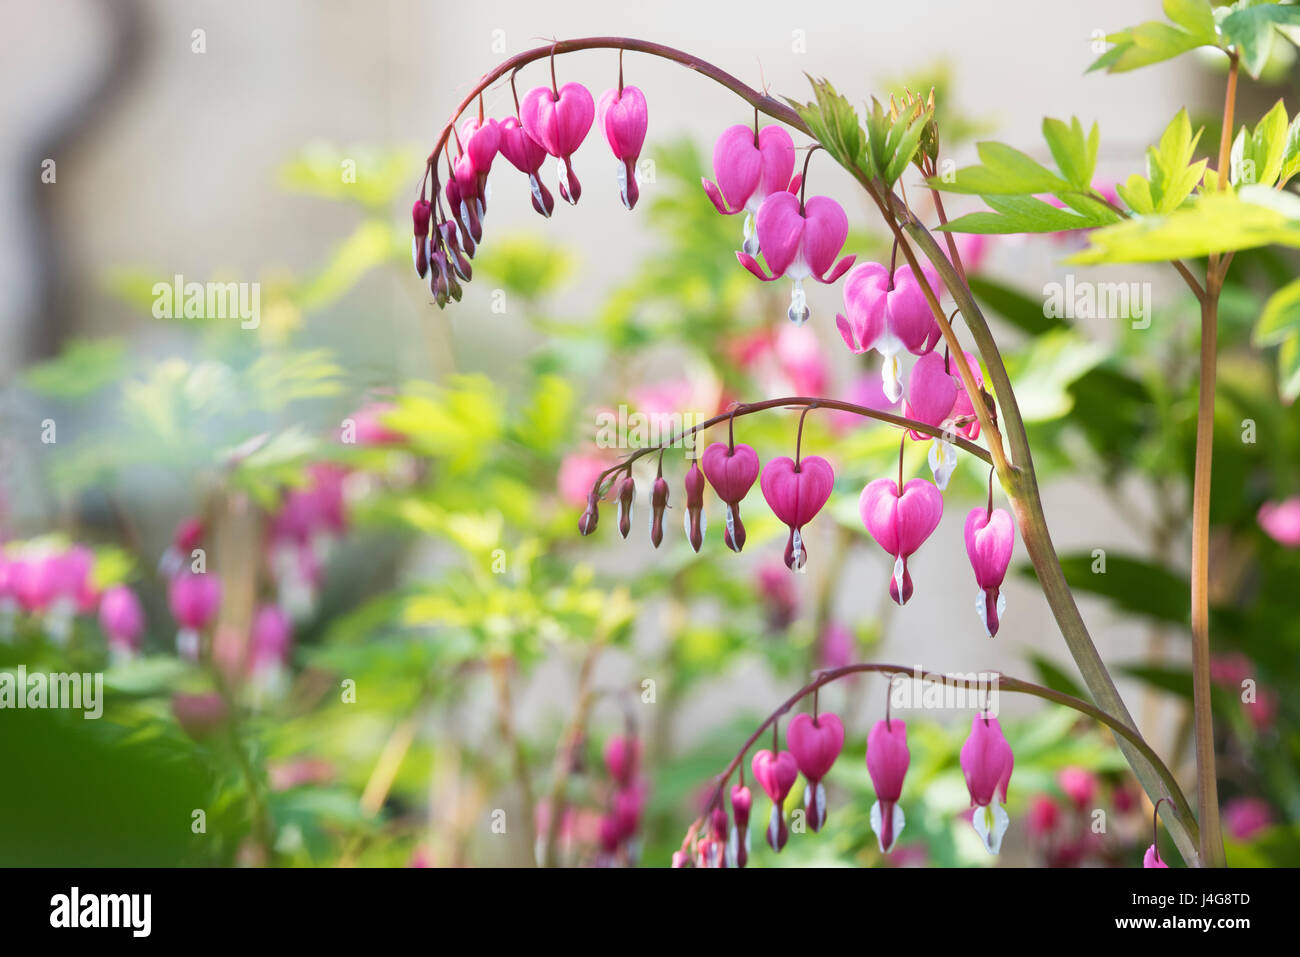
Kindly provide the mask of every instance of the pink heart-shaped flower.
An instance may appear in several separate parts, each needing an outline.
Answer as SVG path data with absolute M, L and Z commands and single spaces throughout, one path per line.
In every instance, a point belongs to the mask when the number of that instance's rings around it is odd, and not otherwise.
M 964 389 L 951 373 L 944 357 L 934 351 L 916 360 L 909 377 L 904 415 L 938 428 L 952 416 L 959 392 L 964 393 Z M 913 439 L 927 439 L 931 437 L 920 433 L 912 432 Z
M 993 509 L 991 513 L 984 507 L 975 507 L 968 515 L 964 530 L 966 549 L 979 587 L 985 589 L 998 587 L 1002 584 L 1014 547 L 1014 523 L 1010 513 L 1003 509 Z
M 733 448 L 722 442 L 715 442 L 708 446 L 701 457 L 701 461 L 705 476 L 721 500 L 732 505 L 739 503 L 746 495 L 758 477 L 760 469 L 759 459 L 754 449 L 746 444 L 738 444 Z
M 596 109 L 597 124 L 602 130 L 616 159 L 636 161 L 642 149 L 648 125 L 648 107 L 644 94 L 636 86 L 626 85 L 620 92 L 617 88 L 608 90 L 601 98 Z
M 935 530 L 942 516 L 943 506 L 942 495 L 934 484 L 922 478 L 915 478 L 907 482 L 900 496 L 895 479 L 884 478 L 872 481 L 864 489 L 860 499 L 860 516 L 869 533 L 886 552 L 896 557 L 907 557 L 914 553 Z
M 805 713 L 798 714 L 791 721 L 786 734 L 787 747 L 794 758 L 799 769 L 810 783 L 819 782 L 826 776 L 841 752 L 846 732 L 841 721 L 834 713 L 822 712 L 815 718 Z
M 812 520 L 829 498 L 834 482 L 833 471 L 828 461 L 819 456 L 804 456 L 798 466 L 788 457 L 779 457 L 768 462 L 763 470 L 760 483 L 762 492 L 771 509 L 782 522 L 794 529 L 800 528 Z
M 735 125 L 726 129 L 716 142 L 713 153 L 713 165 L 717 186 L 707 180 L 702 180 L 705 191 L 720 213 L 732 215 L 745 211 L 755 215 L 765 198 L 773 192 L 785 190 L 791 179 L 795 161 L 794 146 L 789 134 L 780 126 L 767 126 L 758 133 L 756 146 L 753 128 L 742 125 Z
M 591 93 L 581 84 L 571 81 L 559 88 L 558 93 L 544 86 L 533 89 L 525 97 L 519 113 L 522 124 L 527 133 L 551 155 L 560 158 L 566 158 L 578 149 L 590 129 L 594 119 L 595 105 Z
M 752 759 L 751 768 L 754 777 L 775 805 L 779 805 L 783 803 L 798 777 L 798 766 L 794 757 L 789 751 L 782 751 L 774 755 L 768 748 L 757 752 Z
M 499 151 L 516 169 L 526 174 L 535 174 L 540 168 L 547 154 L 546 150 L 527 133 L 518 117 L 509 117 L 500 122 L 500 136 Z

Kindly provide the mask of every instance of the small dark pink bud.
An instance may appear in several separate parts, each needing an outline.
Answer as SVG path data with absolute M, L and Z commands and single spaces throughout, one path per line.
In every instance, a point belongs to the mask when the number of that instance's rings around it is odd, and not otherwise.
M 426 278 L 428 267 L 428 244 L 429 228 L 432 211 L 431 203 L 423 199 L 415 201 L 412 210 L 414 233 L 412 250 L 414 266 L 421 279 Z
M 728 846 L 728 861 L 735 867 L 746 867 L 750 845 L 748 826 L 753 796 L 748 788 L 742 785 L 736 785 L 732 787 L 731 796 L 734 824 Z
M 698 553 L 702 545 L 707 523 L 703 510 L 704 503 L 703 498 L 705 479 L 697 463 L 693 462 L 685 478 L 686 500 L 685 532 L 693 549 Z
M 586 508 L 579 520 L 578 526 L 581 534 L 585 536 L 590 534 L 596 529 L 598 522 L 598 505 L 599 495 L 597 490 L 593 490 L 589 496 Z
M 721 807 L 715 807 L 711 813 L 710 819 L 712 831 L 715 838 L 719 840 L 725 840 L 728 829 L 728 817 L 726 811 Z
M 635 483 L 630 472 L 620 482 L 618 488 L 618 527 L 621 535 L 625 540 L 630 533 L 632 512 L 635 496 Z
M 641 753 L 640 739 L 636 737 L 616 735 L 607 742 L 604 752 L 604 757 L 606 768 L 612 779 L 622 787 L 628 786 L 635 775 L 639 764 Z
M 650 538 L 654 547 L 658 549 L 663 539 L 663 525 L 664 513 L 668 506 L 669 492 L 668 482 L 659 475 L 655 480 L 652 487 L 652 509 L 650 531 Z

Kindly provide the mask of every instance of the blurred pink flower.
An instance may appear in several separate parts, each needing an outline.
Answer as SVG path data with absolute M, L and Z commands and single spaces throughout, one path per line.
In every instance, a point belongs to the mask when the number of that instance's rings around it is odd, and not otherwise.
M 1031 799 L 1028 815 L 1028 831 L 1031 837 L 1042 838 L 1053 832 L 1056 828 L 1060 820 L 1061 814 L 1059 805 L 1048 795 L 1040 794 Z
M 1082 809 L 1088 807 L 1092 802 L 1096 794 L 1098 782 L 1095 774 L 1085 769 L 1077 767 L 1066 767 L 1058 773 L 1058 783 L 1065 795 L 1077 808 Z
M 384 423 L 384 417 L 393 411 L 396 407 L 392 402 L 370 402 L 357 409 L 349 418 L 340 431 L 340 440 L 348 444 L 354 444 L 362 446 L 393 445 L 405 443 L 407 436 Z
M 1225 803 L 1222 814 L 1224 826 L 1232 837 L 1238 841 L 1246 841 L 1260 831 L 1272 826 L 1274 819 L 1271 807 L 1265 800 L 1252 797 L 1237 797 Z
M 1300 548 L 1300 496 L 1294 496 L 1279 502 L 1265 502 L 1258 511 L 1257 520 L 1262 530 L 1278 543 L 1289 548 Z
M 585 505 L 589 494 L 600 472 L 609 466 L 610 462 L 603 457 L 598 456 L 575 453 L 564 457 L 559 468 L 557 478 L 557 488 L 561 498 L 565 503 L 576 507 Z
M 847 627 L 837 622 L 829 622 L 821 636 L 818 650 L 819 666 L 825 670 L 840 668 L 852 663 L 854 659 L 855 643 L 853 634 Z

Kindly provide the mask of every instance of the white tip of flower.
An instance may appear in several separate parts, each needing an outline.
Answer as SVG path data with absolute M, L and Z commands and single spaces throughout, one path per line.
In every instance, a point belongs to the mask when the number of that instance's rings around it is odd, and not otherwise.
M 984 589 L 980 588 L 977 592 L 975 600 L 975 609 L 982 628 L 984 629 L 987 637 L 992 637 L 987 625 L 987 618 L 986 595 Z
M 878 800 L 873 805 L 870 811 L 870 826 L 878 838 L 878 845 L 882 853 L 888 853 L 895 845 L 905 825 L 905 817 L 902 808 L 896 803 L 893 808 L 892 817 L 892 838 L 889 846 L 885 846 L 882 835 L 883 831 L 883 817 L 881 805 Z
M 940 491 L 945 490 L 958 463 L 958 459 L 955 448 L 948 442 L 937 438 L 932 441 L 930 450 L 928 454 L 928 460 L 936 485 Z
M 737 827 L 733 823 L 728 838 L 726 848 L 726 863 L 729 868 L 736 868 L 738 865 L 739 836 Z
M 189 628 L 184 628 L 177 632 L 176 643 L 179 656 L 194 663 L 199 660 L 199 652 L 200 636 L 196 630 Z
M 903 393 L 903 385 L 901 377 L 901 362 L 896 354 L 885 355 L 882 367 L 882 385 L 884 393 L 891 403 L 899 401 Z
M 544 208 L 544 202 L 541 190 L 541 185 L 538 177 L 534 174 L 530 174 L 529 179 L 530 189 L 533 197 L 539 206 Z
M 754 227 L 754 219 L 752 214 L 747 212 L 744 219 L 743 228 L 743 237 L 742 250 L 747 254 L 751 256 L 757 256 L 759 252 L 759 245 L 756 233 Z
M 725 521 L 728 541 L 732 543 L 730 547 L 735 551 L 740 551 L 735 546 L 735 518 L 733 508 L 731 504 L 727 504 L 725 511 Z
M 807 304 L 806 294 L 802 284 L 802 280 L 796 279 L 793 283 L 791 297 L 791 302 L 788 312 L 788 317 L 795 325 L 803 325 L 810 318 L 810 310 Z
M 1001 842 L 1011 822 L 1004 806 L 992 801 L 988 806 L 976 808 L 972 820 L 973 826 L 989 854 L 996 855 L 1000 852 Z
M 802 568 L 806 561 L 806 556 L 803 549 L 803 543 L 801 533 L 799 529 L 794 529 L 792 536 L 792 562 L 795 569 Z
M 893 571 L 893 578 L 895 589 L 900 597 L 903 596 L 904 590 L 903 578 L 904 574 L 904 564 L 902 556 L 898 556 L 895 561 Z
M 628 185 L 626 164 L 620 160 L 617 164 L 616 173 L 616 181 L 619 187 L 620 195 L 624 206 L 628 209 L 632 209 L 628 196 Z
M 422 240 L 421 237 L 413 236 L 412 241 L 412 260 L 413 266 L 418 270 L 420 245 Z
M 782 817 L 782 808 L 774 802 L 771 809 L 767 831 L 768 838 L 770 845 L 776 845 L 780 829 L 780 824 Z

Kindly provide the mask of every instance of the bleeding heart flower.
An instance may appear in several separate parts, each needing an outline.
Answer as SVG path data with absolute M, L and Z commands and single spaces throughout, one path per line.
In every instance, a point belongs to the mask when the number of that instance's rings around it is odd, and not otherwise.
M 691 466 L 686 475 L 684 481 L 686 496 L 686 512 L 684 516 L 684 528 L 686 536 L 694 551 L 698 553 L 702 545 L 707 525 L 707 520 L 703 510 L 703 495 L 706 481 L 697 461 L 692 461 Z
M 724 543 L 735 552 L 741 552 L 746 539 L 745 529 L 740 517 L 739 506 L 759 475 L 760 463 L 757 454 L 751 446 L 744 444 L 730 446 L 725 443 L 717 442 L 709 445 L 703 453 L 702 460 L 704 474 L 720 499 L 726 504 L 726 527 L 724 535 Z
M 896 480 L 887 478 L 872 481 L 863 489 L 859 504 L 860 516 L 867 530 L 881 547 L 896 559 L 890 585 L 890 595 L 897 604 L 905 604 L 912 596 L 913 586 L 906 561 L 935 530 L 942 516 L 943 500 L 937 486 L 921 478 L 915 478 L 907 482 L 900 493 Z
M 257 611 L 250 632 L 249 668 L 253 673 L 284 668 L 289 662 L 292 640 L 292 624 L 283 610 L 278 605 L 264 605 Z
M 620 165 L 617 176 L 622 200 L 627 209 L 633 209 L 639 196 L 639 187 L 636 174 L 636 164 L 644 142 L 648 123 L 648 109 L 645 97 L 638 87 L 629 85 L 607 91 L 596 106 L 596 120 Z
M 919 284 L 909 266 L 901 266 L 892 273 L 882 263 L 861 263 L 851 271 L 844 285 L 844 300 L 847 316 L 837 315 L 837 325 L 846 344 L 856 355 L 874 349 L 883 355 L 882 376 L 885 393 L 891 402 L 899 399 L 903 391 L 899 353 L 904 349 L 918 356 L 931 352 L 941 336 L 941 332 Z M 940 289 L 937 274 L 923 268 L 923 274 L 937 296 Z
M 976 599 L 976 609 L 989 637 L 996 635 L 1000 617 L 1005 611 L 1005 597 L 999 592 L 1013 552 L 1015 534 L 1012 516 L 1006 510 L 975 507 L 968 515 L 965 525 L 964 534 L 967 553 L 973 568 L 979 589 Z
M 1154 843 L 1149 846 L 1144 855 L 1143 864 L 1143 868 L 1168 868 L 1168 864 L 1161 860 L 1159 856 L 1157 847 Z
M 412 209 L 413 227 L 414 231 L 412 251 L 413 257 L 413 263 L 418 275 L 422 279 L 426 277 L 429 263 L 429 230 L 432 211 L 432 206 L 427 200 L 421 199 L 415 202 Z
M 766 274 L 752 254 L 737 251 L 737 258 L 745 268 L 763 281 L 774 281 L 784 276 L 794 281 L 788 317 L 797 324 L 806 322 L 810 314 L 802 281 L 810 277 L 821 283 L 833 283 L 851 267 L 856 257 L 851 255 L 835 262 L 847 237 L 848 219 L 841 205 L 830 197 L 816 196 L 804 203 L 794 194 L 782 191 L 773 193 L 764 200 L 756 218 L 756 226 L 763 257 L 771 274 Z
M 841 720 L 834 713 L 822 712 L 815 717 L 802 713 L 792 719 L 787 731 L 786 739 L 789 750 L 807 781 L 804 803 L 808 823 L 813 831 L 819 830 L 826 820 L 826 803 L 825 790 L 822 780 L 829 771 L 842 750 L 845 734 Z
M 866 763 L 877 798 L 870 811 L 871 827 L 878 837 L 878 843 L 882 853 L 889 853 L 906 823 L 903 812 L 898 805 L 904 780 L 911 759 L 906 740 L 906 723 L 900 720 L 886 719 L 876 722 L 867 738 Z
M 580 533 L 585 536 L 594 532 L 598 524 L 599 516 L 598 509 L 599 491 L 593 488 L 588 497 L 585 510 L 580 517 L 578 525 Z
M 1081 810 L 1089 806 L 1092 802 L 1096 794 L 1098 783 L 1096 775 L 1086 769 L 1072 766 L 1062 769 L 1058 775 L 1058 783 L 1065 795 Z
M 818 456 L 806 456 L 798 464 L 788 457 L 779 457 L 768 462 L 763 471 L 760 482 L 761 490 L 769 506 L 777 517 L 791 529 L 785 552 L 785 563 L 792 571 L 802 568 L 806 562 L 806 550 L 802 535 L 802 527 L 812 520 L 828 500 L 834 484 L 833 470 L 826 460 Z
M 173 713 L 183 731 L 194 740 L 202 740 L 223 726 L 229 717 L 229 709 L 225 698 L 217 692 L 191 694 L 178 692 L 173 695 L 171 704 Z
M 221 581 L 217 575 L 208 573 L 197 574 L 186 571 L 172 579 L 169 589 L 169 604 L 173 617 L 181 627 L 177 637 L 178 653 L 191 660 L 197 660 L 199 653 L 199 632 L 205 629 L 215 617 L 221 598 Z
M 791 136 L 781 126 L 768 126 L 757 132 L 744 125 L 736 125 L 726 129 L 716 142 L 713 153 L 713 164 L 717 185 L 702 178 L 703 188 L 717 210 L 724 215 L 734 215 L 745 211 L 743 251 L 752 256 L 758 255 L 761 246 L 753 228 L 753 219 L 767 196 L 775 192 L 787 190 L 791 182 L 795 161 L 795 152 Z
M 1259 526 L 1277 543 L 1289 548 L 1300 548 L 1300 496 L 1295 496 L 1279 502 L 1266 502 L 1258 509 L 1257 518 Z
M 655 548 L 659 547 L 663 538 L 663 523 L 664 513 L 668 506 L 669 487 L 665 479 L 659 474 L 652 485 L 650 531 L 650 539 Z
M 500 147 L 501 135 L 499 122 L 491 117 L 486 119 L 468 118 L 461 124 L 459 139 L 468 170 L 472 176 L 473 194 L 480 204 L 480 214 L 486 210 L 486 179 Z
M 635 497 L 635 485 L 630 469 L 628 473 L 620 482 L 617 487 L 618 510 L 617 515 L 618 528 L 623 539 L 627 538 L 631 528 L 631 519 Z
M 604 751 L 604 759 L 607 770 L 613 780 L 621 787 L 628 787 L 634 778 L 640 762 L 641 754 L 641 746 L 640 739 L 634 736 L 615 735 L 607 741 Z
M 540 168 L 547 154 L 545 149 L 528 134 L 517 117 L 509 117 L 500 123 L 500 153 L 517 169 L 528 176 L 534 209 L 548 218 L 554 210 L 553 196 L 540 180 Z
M 134 591 L 125 585 L 117 585 L 106 589 L 100 600 L 99 611 L 99 621 L 107 637 L 110 648 L 117 654 L 128 656 L 139 650 L 141 637 L 145 623 L 142 606 Z
M 1005 808 L 1008 787 L 1014 764 L 1012 749 L 1003 734 L 997 719 L 986 713 L 974 715 L 971 731 L 960 752 L 960 761 L 975 813 L 972 821 L 974 828 L 990 854 L 998 854 L 1003 836 L 1010 824 Z
M 783 814 L 783 804 L 798 776 L 798 766 L 794 757 L 789 751 L 782 751 L 774 755 L 772 751 L 764 749 L 757 752 L 752 759 L 751 768 L 753 775 L 773 803 L 770 819 L 766 834 L 769 845 L 778 852 L 783 848 L 788 838 L 788 833 Z
M 904 405 L 904 415 L 950 433 L 972 439 L 979 436 L 979 424 L 954 359 L 931 352 L 918 359 L 911 372 L 907 400 Z M 957 462 L 956 450 L 947 438 L 935 438 L 912 430 L 908 433 L 914 440 L 921 441 L 933 438 L 928 460 L 937 485 L 941 490 L 945 489 Z M 978 387 L 983 387 L 983 377 L 978 360 L 969 353 L 962 353 Z
M 746 866 L 751 847 L 748 826 L 752 804 L 752 795 L 749 789 L 742 784 L 732 786 L 731 797 L 734 824 L 728 842 L 727 859 L 730 866 L 742 868 Z
M 534 88 L 525 96 L 519 114 L 521 123 L 528 135 L 559 161 L 560 191 L 563 198 L 571 204 L 576 204 L 581 195 L 581 186 L 572 168 L 571 157 L 584 140 L 594 120 L 595 104 L 589 91 L 580 83 L 570 82 L 556 90 L 545 87 Z

